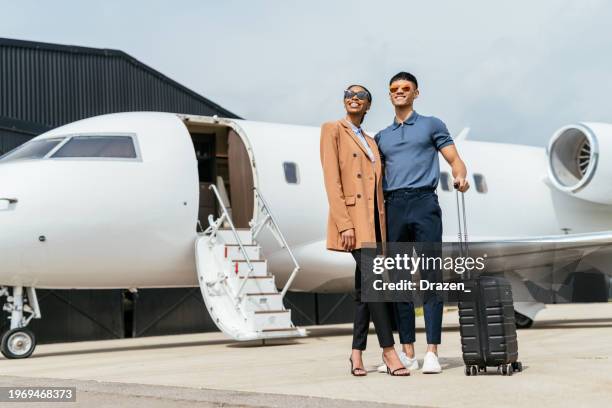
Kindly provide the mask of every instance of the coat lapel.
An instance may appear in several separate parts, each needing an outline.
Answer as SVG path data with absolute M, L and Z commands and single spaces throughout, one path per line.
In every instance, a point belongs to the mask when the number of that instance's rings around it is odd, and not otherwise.
M 353 140 L 365 154 L 369 157 L 366 149 L 363 145 L 363 144 L 357 136 L 346 122 L 345 120 L 339 120 L 339 122 L 344 131 L 349 134 L 349 135 Z M 366 136 L 366 140 L 368 139 Z

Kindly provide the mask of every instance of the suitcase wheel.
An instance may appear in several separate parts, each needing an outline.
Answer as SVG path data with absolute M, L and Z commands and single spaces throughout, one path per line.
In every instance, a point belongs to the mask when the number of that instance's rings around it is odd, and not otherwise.
M 504 364 L 500 366 L 498 366 L 498 373 L 500 370 L 501 367 L 501 374 L 505 376 L 512 376 L 514 371 L 513 364 Z
M 477 376 L 479 371 L 480 371 L 479 367 L 478 367 L 474 365 L 470 365 L 465 367 L 464 372 L 466 376 Z
M 522 363 L 518 361 L 512 363 L 512 367 L 513 371 L 520 372 L 522 372 Z

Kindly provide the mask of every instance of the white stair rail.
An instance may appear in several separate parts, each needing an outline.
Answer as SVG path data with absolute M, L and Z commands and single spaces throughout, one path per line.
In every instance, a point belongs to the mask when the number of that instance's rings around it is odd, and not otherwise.
M 225 213 L 215 221 L 211 214 L 208 218 L 209 226 L 203 233 L 203 235 L 208 235 L 215 236 L 223 224 L 225 219 L 227 215 Z M 221 265 L 219 265 L 219 271 L 223 271 L 223 276 L 218 276 L 217 280 L 210 282 L 206 282 L 207 287 L 211 288 L 220 283 L 229 279 L 226 269 Z M 234 305 L 235 309 L 239 311 L 242 315 L 245 320 L 249 318 L 241 306 L 241 302 L 237 301 Z M 235 299 L 240 299 L 240 296 L 232 291 L 228 286 L 223 288 Z M 209 241 L 209 247 L 211 244 Z
M 213 183 L 209 187 L 214 193 L 221 207 L 222 215 L 216 223 L 211 224 L 210 228 L 216 231 L 221 224 L 222 220 L 226 221 L 230 227 L 230 228 L 244 258 L 249 270 L 236 295 L 236 300 L 239 301 L 244 297 L 243 291 L 248 279 L 254 271 L 254 268 L 238 234 L 225 206 L 217 188 Z
M 277 222 L 264 198 L 257 188 L 255 186 L 254 191 L 256 200 L 260 211 L 263 216 L 263 220 L 256 222 L 252 222 L 251 229 L 254 241 L 265 226 L 267 226 L 282 248 L 286 249 L 295 267 L 281 292 L 281 298 L 282 300 L 300 270 L 300 267 Z

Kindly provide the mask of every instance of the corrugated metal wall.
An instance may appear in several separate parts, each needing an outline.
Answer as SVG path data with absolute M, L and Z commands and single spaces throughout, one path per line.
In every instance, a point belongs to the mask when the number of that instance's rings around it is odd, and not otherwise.
M 55 127 L 87 117 L 108 113 L 126 111 L 161 111 L 237 117 L 232 113 L 148 67 L 121 51 L 63 46 L 4 39 L 0 39 L 0 116 Z

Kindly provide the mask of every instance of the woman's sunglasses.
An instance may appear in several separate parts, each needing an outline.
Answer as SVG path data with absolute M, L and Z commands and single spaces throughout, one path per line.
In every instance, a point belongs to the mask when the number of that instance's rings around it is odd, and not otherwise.
M 345 90 L 344 93 L 344 98 L 347 99 L 352 99 L 355 95 L 358 99 L 362 100 L 366 100 L 368 97 L 369 93 L 366 91 L 359 91 L 355 92 L 350 90 Z

